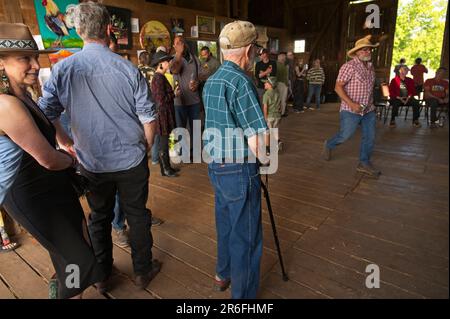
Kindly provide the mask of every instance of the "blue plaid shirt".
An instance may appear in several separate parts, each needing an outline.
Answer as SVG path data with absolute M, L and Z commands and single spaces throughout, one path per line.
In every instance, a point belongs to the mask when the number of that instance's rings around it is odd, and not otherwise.
M 261 108 L 257 92 L 252 80 L 248 77 L 240 67 L 234 63 L 226 60 L 221 67 L 206 81 L 203 91 L 203 98 L 206 116 L 204 137 L 205 149 L 215 160 L 226 159 L 241 159 L 249 156 L 247 139 L 253 135 L 265 132 L 268 129 Z

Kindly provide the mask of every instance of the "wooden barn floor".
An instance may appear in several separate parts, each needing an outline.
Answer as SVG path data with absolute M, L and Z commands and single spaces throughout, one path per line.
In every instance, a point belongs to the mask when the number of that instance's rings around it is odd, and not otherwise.
M 379 120 L 377 140 L 373 161 L 384 173 L 378 180 L 358 176 L 355 172 L 359 150 L 359 134 L 333 152 L 333 161 L 325 162 L 320 159 L 323 140 L 338 131 L 338 105 L 328 103 L 319 111 L 309 111 L 304 114 L 291 113 L 282 123 L 281 133 L 286 149 L 279 159 L 280 165 L 278 173 L 270 178 L 269 186 L 285 263 L 290 279 L 287 283 L 282 281 L 265 202 L 263 206 L 264 244 L 260 298 L 449 298 L 449 143 L 448 126 L 430 131 L 422 118 L 423 128 L 413 129 L 409 118 L 406 122 L 399 116 L 397 129 L 390 129 Z M 155 242 L 154 255 L 164 263 L 162 271 L 144 291 L 137 290 L 133 284 L 130 250 L 113 247 L 116 271 L 113 278 L 113 289 L 104 297 L 91 288 L 84 294 L 86 298 L 230 298 L 229 291 L 220 294 L 211 289 L 215 266 L 216 246 L 212 191 L 204 164 L 182 165 L 181 176 L 173 179 L 161 177 L 157 166 L 152 166 L 149 206 L 155 215 L 164 219 L 165 223 L 152 229 Z M 47 298 L 47 283 L 53 272 L 48 254 L 30 235 L 22 234 L 17 239 L 22 245 L 15 252 L 0 254 L 0 298 Z M 366 267 L 371 264 L 380 266 L 380 289 L 366 289 Z

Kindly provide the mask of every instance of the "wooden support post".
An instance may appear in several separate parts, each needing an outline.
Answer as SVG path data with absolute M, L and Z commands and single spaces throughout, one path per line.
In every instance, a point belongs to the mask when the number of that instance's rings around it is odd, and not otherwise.
M 448 71 L 449 65 L 449 40 L 448 36 L 449 20 L 449 4 L 447 4 L 447 13 L 445 27 L 442 50 L 441 57 L 441 61 L 440 65 L 446 68 L 447 70 L 445 76 L 448 80 L 449 74 L 449 69 Z
M 226 0 L 226 5 L 227 17 L 230 18 L 232 16 L 231 11 L 231 0 Z
M 240 3 L 240 18 L 243 20 L 247 20 L 248 18 L 248 0 L 241 0 Z
M 284 22 L 285 22 L 284 26 L 288 31 L 289 34 L 294 34 L 294 28 L 293 17 L 294 13 L 293 11 L 294 7 L 293 2 L 292 0 L 286 0 L 284 4 Z
M 343 65 L 344 64 L 346 60 L 347 42 L 348 35 L 349 13 L 349 0 L 347 0 L 342 2 L 342 6 L 341 27 L 341 38 L 339 51 L 338 56 L 338 61 L 339 65 Z

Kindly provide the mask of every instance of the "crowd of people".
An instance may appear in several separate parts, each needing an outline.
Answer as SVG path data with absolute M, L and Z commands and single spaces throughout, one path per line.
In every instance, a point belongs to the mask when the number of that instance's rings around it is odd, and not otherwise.
M 220 33 L 219 42 L 223 63 L 213 56 L 208 46 L 201 48 L 199 56 L 192 54 L 183 36 L 175 36 L 172 48 L 159 47 L 155 52 L 141 52 L 138 67 L 116 53 L 116 41 L 111 29 L 109 13 L 103 5 L 84 1 L 72 10 L 76 30 L 84 42 L 83 50 L 55 64 L 50 77 L 42 87 L 42 96 L 36 103 L 27 92 L 27 87 L 36 85 L 40 68 L 38 56 L 50 50 L 39 50 L 28 27 L 22 24 L 0 23 L 0 39 L 10 39 L 0 45 L 0 205 L 48 250 L 56 272 L 59 298 L 80 298 L 85 289 L 94 284 L 101 294 L 107 291 L 113 267 L 113 242 L 111 234 L 114 228 L 120 246 L 130 245 L 136 286 L 144 290 L 162 268 L 162 263 L 152 257 L 153 240 L 151 227 L 163 223 L 146 207 L 149 191 L 149 161 L 160 166 L 160 175 L 170 178 L 180 176 L 180 169 L 170 161 L 171 135 L 175 128 L 188 128 L 190 133 L 178 141 L 187 145 L 181 152 L 189 152 L 192 160 L 195 121 L 201 121 L 204 130 L 215 130 L 221 133 L 220 145 L 228 144 L 226 130 L 241 129 L 249 133 L 240 147 L 219 149 L 207 170 L 215 193 L 215 211 L 217 234 L 217 260 L 214 287 L 221 292 L 231 287 L 232 298 L 257 298 L 262 250 L 261 197 L 260 167 L 269 165 L 272 141 L 276 142 L 277 152 L 284 148 L 278 129 L 281 119 L 288 115 L 287 100 L 292 96 L 294 112 L 299 113 L 320 108 L 325 75 L 319 59 L 314 60 L 311 68 L 291 52 L 281 52 L 275 61 L 270 59 L 269 52 L 258 45 L 256 27 L 248 21 L 237 21 L 227 24 Z M 350 61 L 341 66 L 335 89 L 341 99 L 339 132 L 323 143 L 324 160 L 330 160 L 332 151 L 351 137 L 360 125 L 362 134 L 358 172 L 376 177 L 382 173 L 371 164 L 375 138 L 376 115 L 373 97 L 375 73 L 371 58 L 372 49 L 378 46 L 369 36 L 358 40 L 348 54 Z M 423 82 L 424 69 L 418 60 L 413 81 L 407 77 L 408 68 L 404 63 L 396 69 L 397 75 L 391 82 L 392 127 L 401 105 L 413 105 L 413 124 L 418 127 L 419 103 L 414 97 L 418 89 L 425 88 L 424 96 L 431 109 L 431 120 L 436 121 L 436 110 L 448 101 L 448 82 L 443 80 L 443 68 L 439 69 L 434 79 Z M 91 211 L 87 223 L 73 184 L 78 173 L 88 181 L 89 191 L 86 196 Z M 74 289 L 66 285 L 66 267 L 72 264 L 79 265 L 80 285 Z M 8 238 L 0 218 L 2 251 L 10 251 L 18 246 Z M 259 161 L 249 161 L 253 154 Z M 315 95 L 315 107 L 310 104 Z
M 433 129 L 443 125 L 443 118 L 437 118 L 437 110 L 441 109 L 448 112 L 449 90 L 449 82 L 443 78 L 448 70 L 444 67 L 439 67 L 435 73 L 435 77 L 424 80 L 424 74 L 429 72 L 428 68 L 422 64 L 422 60 L 419 56 L 415 61 L 415 63 L 410 69 L 406 63 L 406 59 L 402 58 L 394 69 L 395 76 L 391 81 L 389 87 L 390 102 L 392 109 L 390 127 L 395 128 L 396 124 L 395 119 L 399 112 L 400 107 L 413 107 L 413 126 L 418 128 L 422 126 L 419 120 L 420 114 L 423 107 L 429 108 L 430 116 L 430 128 Z M 412 78 L 407 76 L 411 72 Z

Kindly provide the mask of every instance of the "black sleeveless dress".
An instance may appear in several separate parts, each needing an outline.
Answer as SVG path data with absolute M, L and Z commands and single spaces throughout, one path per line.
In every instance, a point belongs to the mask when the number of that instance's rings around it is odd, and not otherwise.
M 22 158 L 18 175 L 5 199 L 4 205 L 10 216 L 25 228 L 49 253 L 56 272 L 59 283 L 59 297 L 63 299 L 70 298 L 77 295 L 93 284 L 104 280 L 105 276 L 97 262 L 88 236 L 85 218 L 80 202 L 70 182 L 67 171 L 50 171 L 39 165 L 37 161 L 24 151 Z M 42 134 L 54 148 L 56 144 L 55 129 L 36 104 L 30 98 L 29 101 L 23 101 L 29 111 Z

